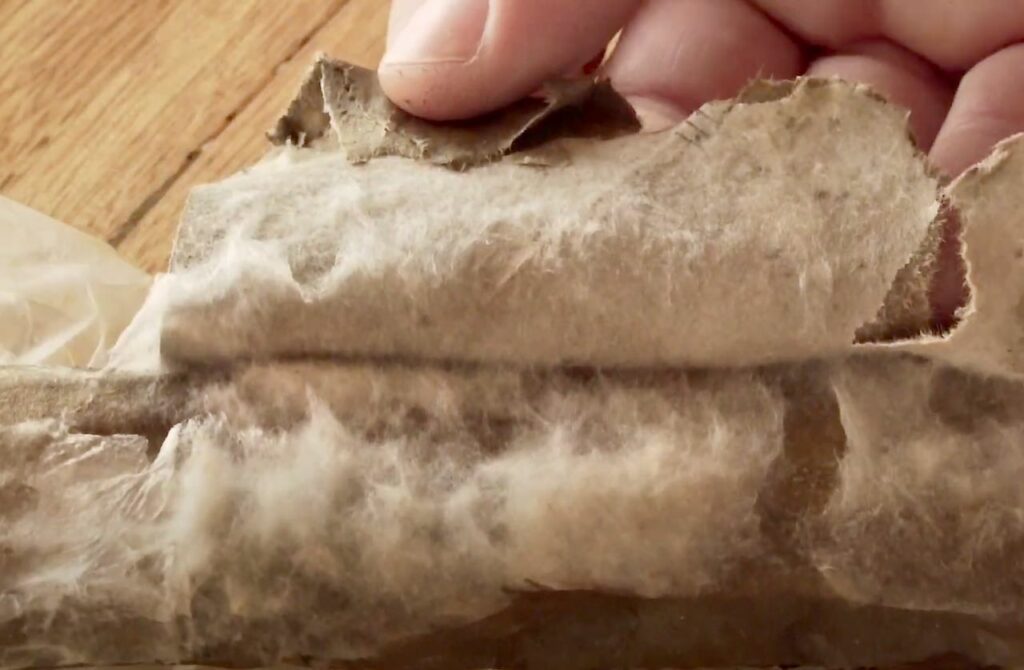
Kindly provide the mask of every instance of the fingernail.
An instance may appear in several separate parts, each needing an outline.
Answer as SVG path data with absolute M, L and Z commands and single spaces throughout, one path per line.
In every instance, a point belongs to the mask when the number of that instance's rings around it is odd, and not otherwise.
M 490 0 L 430 0 L 414 14 L 382 59 L 382 65 L 457 63 L 469 61 L 477 54 L 482 40 L 489 9 Z
M 642 96 L 628 96 L 627 99 L 636 113 L 643 132 L 656 132 L 673 127 L 685 119 L 687 115 L 678 106 L 660 99 Z

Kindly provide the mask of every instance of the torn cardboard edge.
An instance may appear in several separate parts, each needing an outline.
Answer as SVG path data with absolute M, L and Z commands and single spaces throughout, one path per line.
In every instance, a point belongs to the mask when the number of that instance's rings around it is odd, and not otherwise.
M 1019 307 L 1024 301 L 1024 226 L 1019 216 L 1024 202 L 1024 134 L 1020 134 L 999 143 L 987 158 L 958 177 L 946 190 L 950 204 L 960 223 L 960 240 L 969 294 L 968 302 L 958 311 L 959 323 L 944 337 L 929 336 L 880 346 L 940 359 L 953 365 L 992 374 L 1019 377 L 1024 371 L 1024 318 Z
M 487 163 L 555 136 L 607 138 L 639 131 L 639 122 L 631 107 L 604 82 L 582 79 L 552 81 L 545 85 L 537 97 L 525 99 L 484 117 L 463 122 L 440 123 L 424 121 L 405 112 L 393 104 L 378 88 L 376 72 L 320 55 L 296 98 L 267 137 L 276 145 L 314 146 L 331 131 L 350 162 L 359 163 L 385 156 L 399 156 L 460 169 Z M 541 160 L 528 154 L 522 161 Z
M 534 147 L 561 137 L 593 137 L 606 139 L 639 132 L 639 124 L 627 103 L 606 84 L 587 79 L 552 83 L 544 89 L 545 102 L 529 99 L 481 120 L 453 125 L 435 124 L 416 119 L 395 106 L 380 92 L 374 72 L 320 56 L 292 105 L 269 136 L 274 143 L 306 146 L 332 128 L 350 161 L 360 163 L 380 156 L 398 156 L 463 169 L 493 161 L 516 150 L 516 142 L 535 132 Z M 851 351 L 861 347 L 873 351 L 900 350 L 974 366 L 993 374 L 1010 369 L 1016 374 L 1024 370 L 1013 347 L 998 354 L 1004 343 L 1016 341 L 1019 330 L 1001 316 L 982 315 L 980 323 L 969 325 L 963 322 L 978 319 L 977 292 L 997 294 L 1006 270 L 1015 276 L 1019 263 L 986 250 L 984 262 L 971 247 L 1010 237 L 1013 221 L 971 220 L 980 215 L 975 201 L 985 198 L 985 182 L 1005 179 L 999 174 L 1020 164 L 1020 136 L 1002 141 L 987 160 L 969 170 L 937 195 L 938 213 L 918 247 L 895 278 L 875 320 L 863 323 L 851 341 Z M 776 102 L 790 96 L 801 86 L 829 86 L 828 82 L 804 78 L 795 82 L 754 81 L 731 102 L 706 105 L 679 126 L 676 131 L 696 144 L 705 139 L 732 106 Z M 940 246 L 951 215 L 967 216 L 959 247 L 961 267 L 947 269 L 955 276 L 966 275 L 966 301 L 945 317 L 953 320 L 937 325 L 932 302 Z M 576 126 L 548 118 L 567 109 L 576 111 Z M 999 269 L 978 271 L 979 262 L 1000 265 Z M 857 87 L 886 105 L 885 99 L 864 87 Z M 984 297 L 981 304 L 996 304 L 991 296 Z M 912 142 L 908 124 L 903 135 Z M 1000 327 L 1012 332 L 996 333 Z
M 865 343 L 889 343 L 931 332 L 933 321 L 929 295 L 942 228 L 940 209 L 949 198 L 910 139 L 906 116 L 866 88 L 819 80 L 753 83 L 737 100 L 708 104 L 673 131 L 655 137 L 635 135 L 635 118 L 607 85 L 567 83 L 546 110 L 538 100 L 480 121 L 441 126 L 411 118 L 385 99 L 371 72 L 321 59 L 272 136 L 278 144 L 309 146 L 329 136 L 355 166 L 347 171 L 321 152 L 288 151 L 246 175 L 192 193 L 172 260 L 173 273 L 187 274 L 205 264 L 219 277 L 210 287 L 215 299 L 183 298 L 163 329 L 164 356 L 188 364 L 222 364 L 233 359 L 308 356 L 373 357 L 531 365 L 730 367 L 845 355 Z M 786 249 L 786 240 L 770 241 L 771 217 L 744 204 L 713 208 L 712 194 L 721 204 L 759 198 L 779 204 L 803 249 Z M 389 292 L 360 301 L 349 266 L 392 285 Z M 553 198 L 550 208 L 503 204 L 499 188 Z M 654 334 L 630 348 L 625 323 L 643 324 L 642 314 L 666 314 L 660 323 L 645 323 Z M 783 147 L 812 132 L 822 150 L 787 161 Z M 857 162 L 846 188 L 838 171 L 831 183 L 815 174 L 821 163 Z M 296 325 L 270 342 L 261 319 L 270 309 Z M 888 167 L 863 137 L 872 134 L 893 145 Z M 537 341 L 545 323 L 562 323 L 566 340 Z M 770 280 L 763 286 L 737 280 L 762 262 Z M 715 179 L 677 168 L 680 163 L 713 165 Z M 451 255 L 436 268 L 417 270 L 414 258 Z M 744 323 L 764 340 L 737 338 L 728 323 Z M 895 218 L 858 222 L 863 210 L 887 211 Z M 700 245 L 719 245 L 715 231 L 729 231 L 731 246 L 701 250 Z M 827 159 L 830 143 L 859 155 Z M 405 200 L 381 188 L 387 180 L 403 185 Z M 647 277 L 631 276 L 631 264 L 661 272 Z M 441 316 L 454 309 L 479 315 L 478 320 Z M 198 338 L 216 331 L 217 348 L 203 347 Z M 743 302 L 743 291 L 782 294 Z M 447 179 L 429 165 L 453 167 L 460 173 Z M 330 316 L 343 309 L 359 332 Z M 772 313 L 790 321 L 787 333 L 771 323 Z M 266 276 L 244 266 L 258 255 Z M 389 247 L 392 257 L 375 266 L 373 257 Z M 444 241 L 459 229 L 461 250 Z M 545 166 L 533 179 L 522 165 Z M 445 292 L 464 292 L 459 308 Z M 877 182 L 906 183 L 887 192 Z M 651 176 L 663 167 L 679 178 Z M 861 187 L 863 204 L 848 204 Z M 552 195 L 578 189 L 577 199 Z M 617 324 L 601 311 L 619 310 Z M 675 220 L 665 212 L 687 207 Z M 761 193 L 748 198 L 742 183 Z M 403 212 L 423 226 L 400 221 Z M 812 196 L 819 202 L 784 203 Z M 756 214 L 745 228 L 735 223 Z M 246 296 L 235 289 L 250 281 Z M 576 296 L 562 286 L 581 286 Z M 443 321 L 446 333 L 431 331 Z

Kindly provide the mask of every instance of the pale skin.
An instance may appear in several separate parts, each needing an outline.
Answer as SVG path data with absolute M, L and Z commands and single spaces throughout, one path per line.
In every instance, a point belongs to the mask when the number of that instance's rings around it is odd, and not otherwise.
M 395 103 L 414 114 L 437 121 L 468 118 L 500 108 L 537 90 L 541 83 L 553 77 L 577 74 L 619 34 L 616 44 L 600 70 L 635 107 L 647 131 L 658 131 L 676 124 L 706 101 L 732 97 L 755 78 L 789 79 L 803 74 L 862 82 L 909 110 L 911 131 L 938 170 L 953 178 L 988 154 L 996 142 L 1024 131 L 1024 0 L 392 0 L 387 51 L 378 71 L 383 89 Z M 965 297 L 963 281 L 955 262 L 955 235 L 950 230 L 931 297 L 937 322 L 948 322 Z
M 383 88 L 396 103 L 414 114 L 437 120 L 471 117 L 498 108 L 533 92 L 544 79 L 579 71 L 622 29 L 621 38 L 602 72 L 633 102 L 649 130 L 673 125 L 707 100 L 732 97 L 753 77 L 785 79 L 802 74 L 839 77 L 865 83 L 911 110 L 912 131 L 938 168 L 952 177 L 986 155 L 997 141 L 1024 130 L 1024 0 L 393 0 L 387 53 L 379 71 Z

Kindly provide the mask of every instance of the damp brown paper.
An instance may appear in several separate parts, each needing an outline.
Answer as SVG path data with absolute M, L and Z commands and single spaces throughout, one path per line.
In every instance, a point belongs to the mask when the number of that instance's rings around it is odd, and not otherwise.
M 339 95 L 333 89 L 351 90 L 347 69 L 324 64 L 313 77 L 329 102 L 327 118 L 291 135 L 315 138 L 329 121 L 343 150 L 359 142 L 348 162 L 334 152 L 288 150 L 252 170 L 191 194 L 172 266 L 206 274 L 195 293 L 181 292 L 164 322 L 163 351 L 170 358 L 196 362 L 298 355 L 389 356 L 533 365 L 592 364 L 611 366 L 747 365 L 848 352 L 860 328 L 873 322 L 897 274 L 924 243 L 939 209 L 939 188 L 906 132 L 905 113 L 869 93 L 839 83 L 807 81 L 750 96 L 753 101 L 712 104 L 672 132 L 607 139 L 556 138 L 544 146 L 563 160 L 554 166 L 525 165 L 519 152 L 462 171 L 435 164 L 462 144 L 464 128 L 421 131 L 394 112 L 357 103 L 371 93 Z M 484 123 L 483 136 L 508 138 L 507 129 Z
M 1024 369 L 1020 351 L 1024 157 L 1013 140 L 952 185 L 938 183 L 908 139 L 904 114 L 861 88 L 819 81 L 757 85 L 732 102 L 713 103 L 669 133 L 637 136 L 635 120 L 608 87 L 572 83 L 477 123 L 438 127 L 405 117 L 379 96 L 368 73 L 323 59 L 271 137 L 284 145 L 252 169 L 194 193 L 185 213 L 171 274 L 160 278 L 103 371 L 8 368 L 0 377 L 0 666 L 184 664 L 243 667 L 289 664 L 390 668 L 542 668 L 971 665 L 1013 666 L 1024 660 Z M 941 223 L 951 207 L 961 224 L 971 295 L 950 333 L 930 332 L 928 299 Z

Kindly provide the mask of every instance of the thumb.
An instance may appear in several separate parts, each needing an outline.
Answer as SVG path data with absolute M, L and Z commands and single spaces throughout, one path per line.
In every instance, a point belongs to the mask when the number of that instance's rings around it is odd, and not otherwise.
M 391 0 L 389 10 L 389 17 L 387 29 L 387 40 L 386 44 L 389 49 L 394 44 L 395 40 L 402 30 L 408 23 L 417 10 L 426 4 L 426 0 Z
M 401 2 L 401 20 L 391 22 L 396 34 L 389 36 L 389 48 L 379 68 L 379 79 L 386 94 L 398 105 L 417 116 L 438 120 L 468 118 L 502 107 L 533 92 L 544 80 L 559 75 L 595 56 L 627 21 L 642 0 L 426 0 L 410 13 L 411 0 Z

